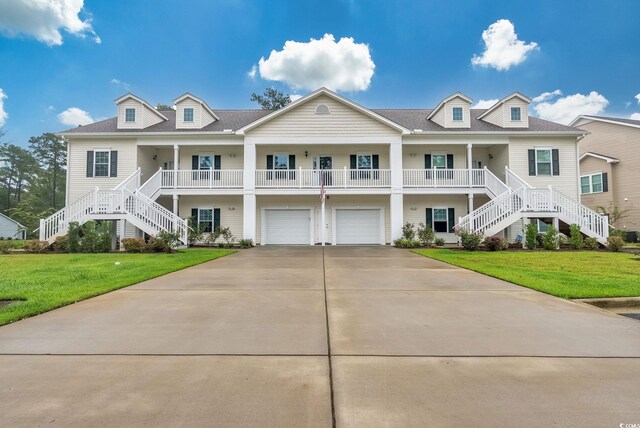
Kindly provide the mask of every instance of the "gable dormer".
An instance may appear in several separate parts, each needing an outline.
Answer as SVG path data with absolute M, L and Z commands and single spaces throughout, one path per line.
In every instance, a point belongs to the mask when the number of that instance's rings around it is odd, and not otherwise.
M 176 129 L 200 129 L 219 119 L 204 101 L 188 93 L 186 93 L 173 101 L 176 108 Z
M 167 118 L 154 108 L 142 99 L 130 93 L 128 93 L 115 100 L 116 105 L 118 106 L 117 129 L 144 129 L 148 127 L 167 120 Z
M 456 92 L 439 103 L 437 106 L 426 119 L 432 121 L 445 128 L 470 128 L 470 106 L 473 100 L 461 93 Z
M 499 101 L 478 117 L 479 119 L 503 128 L 528 128 L 528 106 L 531 101 L 531 99 L 517 92 L 516 92 Z

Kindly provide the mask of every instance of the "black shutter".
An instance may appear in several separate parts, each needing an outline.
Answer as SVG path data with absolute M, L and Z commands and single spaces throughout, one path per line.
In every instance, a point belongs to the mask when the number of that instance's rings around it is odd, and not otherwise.
M 94 152 L 92 151 L 87 151 L 86 173 L 87 178 L 88 177 L 93 177 L 94 161 Z
M 199 156 L 197 155 L 192 155 L 192 170 L 194 170 L 193 174 L 192 172 L 192 178 L 193 180 L 197 180 L 198 178 L 198 174 L 199 173 L 195 172 L 197 170 L 199 170 Z
M 449 232 L 452 233 L 454 232 L 454 227 L 456 223 L 455 220 L 455 212 L 454 208 L 448 208 L 448 218 L 449 228 Z
M 215 155 L 214 158 L 214 170 L 216 170 L 213 174 L 213 179 L 218 180 L 220 180 L 222 174 L 218 171 L 221 170 L 221 155 Z
M 214 208 L 213 213 L 213 231 L 220 229 L 221 212 L 220 208 Z
M 426 208 L 426 226 L 432 229 L 433 229 L 433 213 L 432 208 Z
M 198 208 L 192 208 L 191 211 L 191 216 L 193 220 L 194 223 L 197 223 L 198 219 Z
M 357 155 L 353 154 L 351 154 L 350 157 L 350 169 L 352 170 L 351 173 L 351 179 L 356 179 L 357 177 L 357 172 L 355 171 L 357 168 Z
M 377 155 L 372 155 L 372 169 L 374 170 L 378 170 L 379 168 L 379 155 L 375 154 Z M 379 180 L 379 173 L 378 171 L 374 171 L 373 174 L 373 178 L 377 180 L 378 178 Z
M 273 155 L 267 155 L 267 161 L 266 159 L 267 166 L 267 170 L 273 170 Z M 271 171 L 267 171 L 267 178 L 268 180 L 272 180 L 273 178 L 273 172 Z
M 425 161 L 425 169 L 431 169 L 432 167 L 431 156 L 430 154 L 426 154 L 424 155 Z
M 295 155 L 289 155 L 289 169 L 291 170 L 289 173 L 289 179 L 291 180 L 295 180 L 296 176 L 295 167 L 296 169 L 295 159 Z
M 528 152 L 528 158 L 529 176 L 535 176 L 536 174 L 535 149 L 529 149 Z
M 602 191 L 604 192 L 608 192 L 608 173 L 602 173 Z
M 448 154 L 446 155 L 447 169 L 453 169 L 454 167 L 454 155 L 452 154 Z
M 552 149 L 552 172 L 554 176 L 560 175 L 559 166 L 559 150 L 557 149 Z
M 118 152 L 116 151 L 111 151 L 110 154 L 110 177 L 117 177 L 117 173 L 118 167 L 117 162 L 118 164 Z

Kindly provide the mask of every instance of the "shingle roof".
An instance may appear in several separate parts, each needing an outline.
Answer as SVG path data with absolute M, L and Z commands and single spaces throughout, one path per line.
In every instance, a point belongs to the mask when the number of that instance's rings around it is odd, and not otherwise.
M 508 133 L 531 132 L 580 132 L 579 129 L 529 116 L 529 128 L 503 128 L 484 121 L 477 119 L 487 109 L 471 109 L 471 128 L 445 128 L 430 120 L 426 119 L 434 109 L 370 109 L 374 112 L 410 130 L 420 129 L 426 132 L 449 132 L 453 131 L 468 132 L 503 132 Z M 168 120 L 148 127 L 144 129 L 118 129 L 116 117 L 67 130 L 59 133 L 64 135 L 73 134 L 98 133 L 140 133 L 221 132 L 228 129 L 235 131 L 271 113 L 269 110 L 213 110 L 220 119 L 201 129 L 176 129 L 175 120 L 175 111 L 170 110 L 161 112 Z
M 587 115 L 582 115 L 583 117 L 588 118 L 600 119 L 605 120 L 623 123 L 633 125 L 640 126 L 640 120 L 612 117 L 601 116 Z

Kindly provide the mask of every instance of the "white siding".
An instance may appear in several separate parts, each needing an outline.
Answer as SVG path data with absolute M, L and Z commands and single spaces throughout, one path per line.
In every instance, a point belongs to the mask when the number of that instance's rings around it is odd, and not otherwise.
M 411 145 L 403 147 L 403 169 L 422 169 L 425 167 L 424 156 L 426 154 L 454 154 L 454 168 L 467 168 L 466 155 L 466 145 Z
M 217 155 L 221 155 L 221 169 L 243 169 L 243 146 L 180 146 L 180 169 L 192 169 L 192 156 L 200 154 Z M 167 151 L 169 156 L 168 160 L 173 160 L 173 149 Z
M 118 125 L 118 129 L 141 129 L 144 127 L 143 122 L 143 108 L 144 110 L 143 104 L 133 99 L 129 98 L 118 105 L 118 117 L 117 121 Z M 136 110 L 135 117 L 135 122 L 125 122 L 125 113 L 127 108 L 132 108 Z
M 137 146 L 138 165 L 141 169 L 141 183 L 143 183 L 151 177 L 159 168 L 159 160 L 157 157 L 158 151 L 155 147 L 149 146 Z M 157 158 L 154 161 L 154 156 Z
M 443 107 L 439 109 L 431 119 L 434 122 L 443 127 L 445 127 L 445 112 L 444 105 Z
M 212 123 L 215 119 L 202 105 L 201 103 L 191 98 L 188 97 L 176 104 L 176 129 L 200 129 Z M 184 108 L 193 108 L 193 122 L 184 122 Z
M 102 189 L 111 189 L 116 186 L 131 174 L 137 169 L 137 149 L 135 139 L 111 140 L 102 141 L 73 139 L 68 145 L 69 154 L 68 177 L 69 182 L 68 191 L 68 202 L 71 203 L 89 191 L 98 187 Z M 114 150 L 118 150 L 118 166 L 117 177 L 86 177 L 86 167 L 87 151 L 97 149 Z
M 288 111 L 282 115 L 248 131 L 247 135 L 254 137 L 301 137 L 320 136 L 324 137 L 357 136 L 396 136 L 400 132 L 374 119 L 369 117 L 342 103 L 323 95 L 309 101 Z M 320 104 L 326 104 L 330 110 L 330 114 L 315 114 L 315 108 Z
M 412 223 L 417 226 L 418 224 L 426 222 L 426 208 L 454 208 L 455 212 L 455 223 L 457 223 L 459 217 L 464 217 L 467 213 L 467 199 L 466 195 L 404 195 L 403 201 L 404 203 L 404 213 L 403 215 L 404 223 Z M 447 243 L 454 243 L 458 242 L 458 237 L 452 233 L 438 233 L 437 236 L 444 238 Z
M 243 233 L 243 207 L 242 196 L 234 196 L 223 195 L 219 196 L 180 196 L 179 203 L 179 216 L 183 218 L 190 218 L 192 208 L 220 208 L 220 223 L 221 227 L 229 227 L 237 240 L 242 239 Z
M 23 232 L 17 232 L 22 229 L 14 221 L 4 216 L 0 215 L 0 238 L 22 239 L 23 235 Z
M 257 169 L 266 169 L 266 156 L 276 153 L 286 153 L 296 156 L 296 168 L 311 169 L 313 165 L 313 155 L 321 155 L 332 156 L 332 168 L 337 169 L 350 168 L 350 154 L 366 153 L 379 155 L 379 169 L 389 169 L 389 145 L 312 145 L 308 146 L 290 145 L 261 145 L 257 147 L 256 156 Z M 308 156 L 303 155 L 306 149 Z
M 466 101 L 461 98 L 457 97 L 447 102 L 446 102 L 443 108 L 445 115 L 445 128 L 470 128 L 470 104 Z M 461 107 L 463 114 L 463 121 L 453 121 L 453 107 Z
M 494 110 L 481 119 L 488 122 L 503 128 L 526 128 L 529 126 L 528 121 L 528 104 L 518 97 L 513 97 L 500 105 Z M 520 107 L 521 111 L 521 121 L 511 121 L 511 107 Z

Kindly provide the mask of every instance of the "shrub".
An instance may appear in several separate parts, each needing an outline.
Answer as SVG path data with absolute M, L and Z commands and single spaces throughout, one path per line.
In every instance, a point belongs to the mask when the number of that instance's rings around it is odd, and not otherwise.
M 208 233 L 204 238 L 204 244 L 208 246 L 212 246 L 215 245 L 216 240 L 220 238 L 221 234 L 220 233 L 220 229 L 218 228 L 213 231 Z
M 25 244 L 24 248 L 26 252 L 33 253 L 44 253 L 48 252 L 49 247 L 49 243 L 46 241 L 30 240 Z
M 557 236 L 558 238 L 558 245 L 562 247 L 563 246 L 569 246 L 570 242 L 570 238 L 566 235 L 565 234 L 560 232 Z
M 161 231 L 157 236 L 150 238 L 147 245 L 147 249 L 152 252 L 159 252 L 170 253 L 174 252 L 176 246 L 179 240 L 177 234 L 171 232 Z
M 243 248 L 250 248 L 254 246 L 253 240 L 251 239 L 241 239 L 239 242 L 240 247 Z
M 80 247 L 81 229 L 78 222 L 70 222 L 68 226 L 68 230 L 67 235 L 68 238 L 67 243 L 67 247 L 66 251 L 70 253 L 77 253 L 80 251 Z
M 0 240 L 0 254 L 10 254 L 13 248 L 12 244 L 10 242 L 2 240 Z
M 79 243 L 79 252 L 84 253 L 102 253 L 111 251 L 111 235 L 109 229 L 109 223 L 107 222 L 96 223 L 95 221 L 90 221 L 81 226 L 81 235 Z
M 445 245 L 445 241 L 444 238 L 438 237 L 437 236 L 434 240 L 434 245 L 440 247 L 441 247 Z
M 225 243 L 224 247 L 228 248 L 232 246 L 232 244 L 235 240 L 235 238 L 231 231 L 229 227 L 224 227 L 219 229 L 219 233 L 222 238 L 225 242 Z
M 538 233 L 537 228 L 535 224 L 530 223 L 526 225 L 525 232 L 525 242 L 526 248 L 532 250 L 536 248 L 537 244 L 537 237 Z
M 433 242 L 435 237 L 435 233 L 431 227 L 427 226 L 422 223 L 418 225 L 416 236 L 417 234 L 417 238 L 421 245 L 426 246 L 430 246 Z
M 611 229 L 609 236 L 619 237 L 624 241 L 627 237 L 627 233 L 625 230 L 621 229 Z
M 576 224 L 570 224 L 570 233 L 569 244 L 572 249 L 577 250 L 583 249 L 585 244 L 583 236 L 580 230 L 580 226 Z
M 409 240 L 403 237 L 404 238 L 397 239 L 393 241 L 394 246 L 398 248 L 413 248 L 418 247 L 420 246 L 420 242 L 416 240 Z
M 57 253 L 63 253 L 67 252 L 68 244 L 68 236 L 67 235 L 63 236 L 57 236 L 54 242 L 51 246 L 52 250 Z
M 596 238 L 590 237 L 588 237 L 584 239 L 584 249 L 588 250 L 593 251 L 598 249 L 598 242 Z
M 607 248 L 609 251 L 616 252 L 620 252 L 622 249 L 624 245 L 624 240 L 619 236 L 609 236 L 607 239 Z
M 414 228 L 414 224 L 408 222 L 403 225 L 402 230 L 402 237 L 407 241 L 413 241 L 415 238 L 416 233 Z
M 468 251 L 473 251 L 477 250 L 481 243 L 483 239 L 483 235 L 479 233 L 475 232 L 459 231 L 458 234 L 461 239 L 461 243 L 463 248 Z
M 503 238 L 499 236 L 492 236 L 490 237 L 486 237 L 483 242 L 486 247 L 489 251 L 497 251 L 506 250 L 508 247 L 508 242 Z
M 188 231 L 188 241 L 189 245 L 193 245 L 203 240 L 204 232 L 202 228 L 195 218 L 191 217 L 189 220 L 189 225 L 190 229 Z
M 145 241 L 140 238 L 127 238 L 122 240 L 122 243 L 126 252 L 131 253 L 141 253 L 145 251 Z
M 553 226 L 549 226 L 547 232 L 543 234 L 543 247 L 547 250 L 555 250 L 558 248 L 559 242 L 558 230 Z

